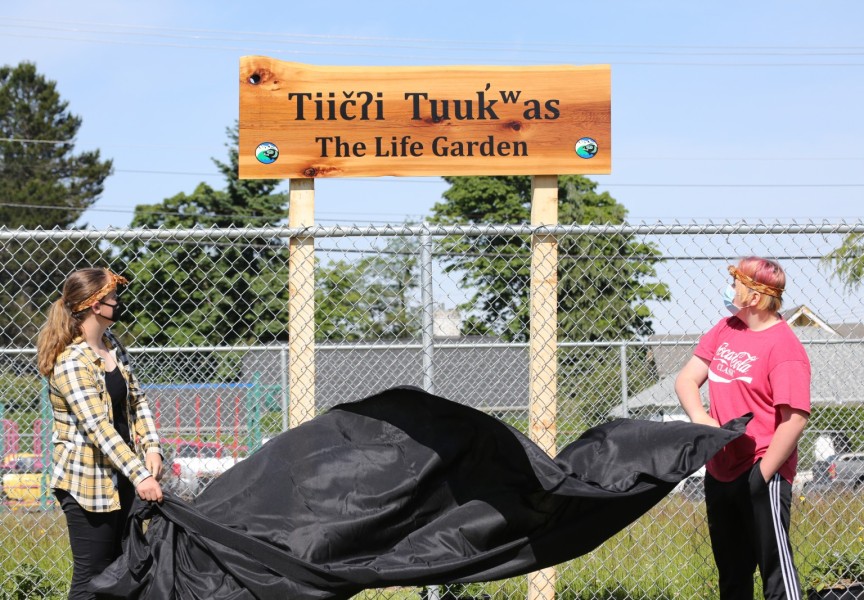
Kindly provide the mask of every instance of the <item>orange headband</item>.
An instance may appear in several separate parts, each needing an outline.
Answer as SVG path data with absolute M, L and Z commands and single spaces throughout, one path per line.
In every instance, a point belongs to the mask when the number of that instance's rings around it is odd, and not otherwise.
M 751 289 L 777 298 L 781 298 L 784 288 L 778 288 L 757 282 L 745 274 L 735 267 L 730 265 L 728 268 L 729 273 L 736 279 L 742 282 L 747 287 Z
M 106 271 L 110 280 L 96 292 L 89 297 L 84 301 L 77 304 L 71 310 L 73 314 L 84 310 L 92 305 L 96 301 L 102 298 L 114 290 L 115 290 L 118 285 L 126 285 L 130 282 L 124 277 L 116 274 L 107 269 Z

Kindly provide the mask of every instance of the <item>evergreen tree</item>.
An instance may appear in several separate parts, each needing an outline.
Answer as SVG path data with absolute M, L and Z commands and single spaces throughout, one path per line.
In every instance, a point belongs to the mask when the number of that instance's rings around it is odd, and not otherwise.
M 132 281 L 127 297 L 134 316 L 129 322 L 136 344 L 164 346 L 258 344 L 288 341 L 288 245 L 285 239 L 257 239 L 235 243 L 227 239 L 218 241 L 156 241 L 125 245 L 119 251 Z M 395 339 L 413 336 L 419 329 L 419 317 L 411 300 L 416 284 L 416 244 L 398 237 L 388 241 L 383 256 L 374 255 L 355 261 L 341 260 L 316 267 L 316 336 L 323 341 Z M 265 227 L 282 225 L 287 214 L 287 194 L 277 192 L 278 180 L 242 180 L 238 178 L 237 126 L 228 129 L 228 162 L 213 160 L 225 178 L 225 189 L 216 189 L 202 182 L 191 194 L 180 193 L 157 204 L 136 206 L 132 227 L 172 229 Z M 185 373 L 186 381 L 194 374 Z
M 102 161 L 98 150 L 74 154 L 74 140 L 83 120 L 69 111 L 68 102 L 61 98 L 55 83 L 38 73 L 34 64 L 25 62 L 14 67 L 0 66 L 0 225 L 9 228 L 69 228 L 103 191 L 103 183 L 112 170 L 111 160 Z M 55 299 L 69 273 L 77 268 L 105 263 L 103 254 L 88 241 L 36 242 L 27 239 L 7 242 L 0 251 L 0 347 L 32 347 L 49 303 Z
M 381 251 L 356 261 L 338 260 L 316 268 L 316 338 L 323 341 L 364 341 L 372 343 L 380 340 L 413 339 L 419 334 L 421 317 L 417 303 L 412 301 L 418 287 L 418 262 L 419 244 L 411 238 L 395 237 L 390 239 Z
M 216 241 L 181 241 L 166 243 L 162 240 L 122 248 L 121 253 L 131 277 L 129 304 L 135 315 L 131 331 L 139 344 L 164 345 L 212 345 L 274 342 L 287 340 L 287 244 L 280 240 L 257 239 L 236 244 L 227 239 Z M 157 204 L 136 206 L 132 227 L 180 229 L 278 226 L 286 216 L 287 195 L 276 191 L 280 182 L 271 180 L 240 180 L 238 176 L 237 125 L 227 129 L 229 162 L 213 161 L 225 177 L 226 188 L 220 191 L 202 182 L 191 194 L 180 193 Z
M 0 223 L 10 228 L 68 228 L 79 218 L 83 210 L 93 204 L 102 193 L 104 180 L 112 173 L 111 160 L 102 161 L 98 150 L 74 154 L 74 140 L 83 120 L 69 111 L 68 102 L 61 98 L 55 83 L 38 74 L 34 63 L 24 62 L 15 67 L 0 66 Z M 39 210 L 39 206 L 64 207 L 60 210 L 54 208 Z

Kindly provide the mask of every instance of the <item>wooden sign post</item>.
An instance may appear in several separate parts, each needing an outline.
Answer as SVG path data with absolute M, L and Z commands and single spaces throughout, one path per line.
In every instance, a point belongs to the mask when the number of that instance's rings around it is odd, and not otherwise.
M 314 179 L 336 177 L 476 175 L 533 175 L 531 222 L 537 229 L 532 238 L 530 339 L 530 435 L 550 456 L 556 454 L 557 382 L 557 238 L 541 229 L 557 224 L 558 174 L 603 174 L 611 172 L 611 79 L 609 65 L 513 67 L 469 66 L 431 67 L 325 67 L 285 62 L 257 55 L 240 59 L 239 178 L 291 179 L 289 221 L 291 228 L 314 225 Z M 314 417 L 314 239 L 299 234 L 290 241 L 289 290 L 289 420 L 292 426 Z M 530 575 L 529 596 L 533 600 L 554 598 L 555 568 Z
M 294 427 L 314 417 L 315 413 L 315 365 L 314 354 L 315 346 L 314 315 L 315 311 L 314 288 L 314 237 L 295 236 L 289 240 L 289 320 L 288 324 L 289 340 L 289 363 L 288 367 L 289 395 L 289 426 Z M 289 228 L 311 228 L 314 224 L 314 179 L 291 179 L 289 193 Z
M 557 453 L 557 289 L 558 275 L 557 239 L 551 234 L 539 232 L 532 235 L 531 250 L 529 373 L 529 437 L 553 458 Z M 531 225 L 536 228 L 553 227 L 558 224 L 558 184 L 556 176 L 534 176 L 532 182 Z M 529 575 L 529 600 L 547 600 L 554 598 L 557 575 L 554 566 Z

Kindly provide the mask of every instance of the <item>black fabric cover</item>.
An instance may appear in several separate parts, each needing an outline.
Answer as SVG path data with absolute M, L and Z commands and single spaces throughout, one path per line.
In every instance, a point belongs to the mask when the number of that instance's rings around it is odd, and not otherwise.
M 136 503 L 121 557 L 91 583 L 104 597 L 214 600 L 347 598 L 366 588 L 485 581 L 514 576 L 566 561 L 590 551 L 643 514 L 723 446 L 743 433 L 746 416 L 721 429 L 681 422 L 664 423 L 622 419 L 589 430 L 552 459 L 522 434 L 485 413 L 412 388 L 394 388 L 372 397 L 339 406 L 279 436 L 211 483 L 193 503 L 187 504 L 167 494 L 163 505 Z M 141 523 L 152 516 L 145 536 Z

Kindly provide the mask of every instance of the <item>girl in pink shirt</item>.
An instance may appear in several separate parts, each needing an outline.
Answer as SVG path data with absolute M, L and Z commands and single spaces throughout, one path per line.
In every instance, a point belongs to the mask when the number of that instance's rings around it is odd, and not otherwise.
M 725 300 L 733 316 L 723 319 L 702 337 L 692 357 L 678 375 L 675 387 L 681 405 L 693 422 L 717 427 L 748 412 L 753 414 L 745 435 L 726 446 L 706 466 L 705 488 L 707 515 L 713 553 L 718 568 L 721 600 L 753 598 L 753 574 L 759 566 L 765 599 L 801 599 L 801 593 L 788 535 L 790 518 L 791 486 L 797 467 L 797 445 L 810 415 L 810 363 L 802 344 L 779 314 L 786 276 L 778 262 L 750 256 L 728 268 L 733 279 Z M 698 389 L 708 380 L 710 411 L 704 411 Z

